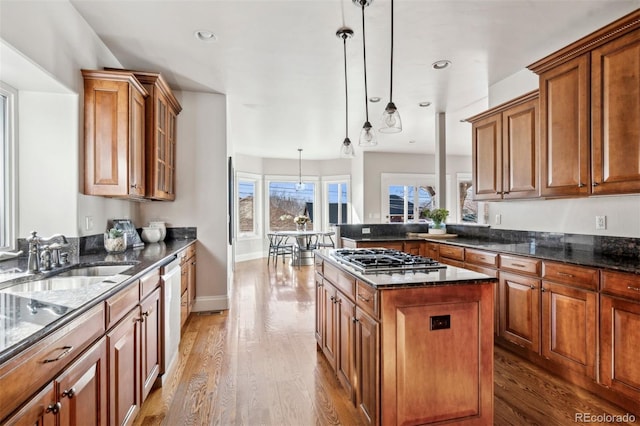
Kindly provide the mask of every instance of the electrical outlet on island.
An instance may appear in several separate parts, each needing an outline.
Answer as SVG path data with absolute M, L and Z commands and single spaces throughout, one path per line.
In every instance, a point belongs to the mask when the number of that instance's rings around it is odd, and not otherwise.
M 370 234 L 370 228 L 362 228 L 362 234 Z

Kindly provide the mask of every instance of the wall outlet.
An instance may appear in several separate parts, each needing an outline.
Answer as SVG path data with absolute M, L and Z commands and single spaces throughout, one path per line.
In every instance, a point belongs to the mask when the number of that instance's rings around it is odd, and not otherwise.
M 86 231 L 90 231 L 92 230 L 94 225 L 93 222 L 93 217 L 91 216 L 86 216 L 85 219 L 85 229 Z
M 371 230 L 370 232 L 370 228 L 362 228 L 362 234 L 370 234 Z
M 494 224 L 496 225 L 500 225 L 501 223 L 501 214 L 497 214 L 496 213 L 495 218 Z
M 606 230 L 606 216 L 596 216 L 596 230 Z

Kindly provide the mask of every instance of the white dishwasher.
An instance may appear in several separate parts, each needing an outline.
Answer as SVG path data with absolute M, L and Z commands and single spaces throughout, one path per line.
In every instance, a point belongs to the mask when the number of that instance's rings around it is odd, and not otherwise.
M 180 259 L 176 258 L 171 262 L 163 267 L 161 272 L 164 307 L 164 333 L 163 346 L 162 383 L 167 379 L 167 374 L 171 369 L 176 360 L 177 356 L 181 333 L 180 310 L 181 288 L 181 274 Z

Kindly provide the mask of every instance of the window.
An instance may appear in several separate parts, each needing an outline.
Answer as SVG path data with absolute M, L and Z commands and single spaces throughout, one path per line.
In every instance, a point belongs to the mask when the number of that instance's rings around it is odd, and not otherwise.
M 457 174 L 458 192 L 458 210 L 459 214 L 458 221 L 461 223 L 478 223 L 478 203 L 473 200 L 473 190 L 471 176 L 468 174 Z
M 437 195 L 432 196 L 427 187 L 435 188 L 435 176 L 423 174 L 408 174 L 382 173 L 381 178 L 381 192 L 382 196 L 381 207 L 381 211 L 385 218 L 384 222 L 389 223 L 401 223 L 419 221 L 421 211 L 436 207 L 435 198 Z M 447 197 L 446 208 L 451 211 L 451 206 L 450 197 Z M 447 176 L 447 193 L 451 193 L 450 188 L 449 176 Z M 456 215 L 451 214 L 450 219 Z
M 6 250 L 13 249 L 15 244 L 16 211 L 15 190 L 16 181 L 15 144 L 15 134 L 17 91 L 9 86 L 0 82 L 0 175 L 2 180 L 0 186 L 0 199 L 1 203 L 0 210 L 0 250 Z
M 260 200 L 260 176 L 238 172 L 236 182 L 237 180 L 237 231 L 238 238 L 245 238 L 258 237 L 260 234 L 259 212 Z
M 325 228 L 341 224 L 349 223 L 350 212 L 349 209 L 349 189 L 348 177 L 325 181 L 325 198 Z
M 311 221 L 307 226 L 312 229 L 315 228 L 315 193 L 316 183 L 305 182 L 305 190 L 296 191 L 296 181 L 274 180 L 268 182 L 268 227 L 270 231 L 276 231 L 295 230 L 296 226 L 293 220 L 295 216 L 303 214 L 306 210 Z

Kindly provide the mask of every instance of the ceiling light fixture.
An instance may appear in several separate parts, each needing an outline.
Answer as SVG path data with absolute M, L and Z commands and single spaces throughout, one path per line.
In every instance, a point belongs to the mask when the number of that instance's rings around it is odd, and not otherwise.
M 207 30 L 196 30 L 194 33 L 195 38 L 200 41 L 203 42 L 209 43 L 217 41 L 217 37 L 216 34 L 211 31 Z
M 354 4 L 361 6 L 362 14 L 363 44 L 364 74 L 365 98 L 365 105 L 366 119 L 360 134 L 359 143 L 360 146 L 373 146 L 377 145 L 376 134 L 369 121 L 368 110 L 367 75 L 366 70 L 366 48 L 365 25 L 365 18 L 364 11 L 365 7 L 371 4 L 374 0 L 353 0 Z
M 351 38 L 353 35 L 353 30 L 347 27 L 342 27 L 336 32 L 336 36 L 342 39 L 343 43 L 344 66 L 345 88 L 345 138 L 342 144 L 340 153 L 342 157 L 353 158 L 355 155 L 353 146 L 348 136 L 348 100 L 347 67 L 346 44 L 347 38 Z
M 298 148 L 299 156 L 299 180 L 295 187 L 296 191 L 301 191 L 305 189 L 305 185 L 302 181 L 301 172 L 301 156 L 302 148 Z
M 451 61 L 447 60 L 440 60 L 438 61 L 437 61 L 432 64 L 432 68 L 436 70 L 441 70 L 446 68 L 450 66 L 451 65 Z
M 373 96 L 369 98 L 369 101 L 372 103 L 376 103 L 380 101 L 382 99 L 379 97 L 373 97 Z
M 389 101 L 382 115 L 381 122 L 381 126 L 378 130 L 382 133 L 397 133 L 402 131 L 402 125 L 400 116 L 396 106 L 392 101 L 393 83 L 393 57 L 394 35 L 394 1 L 391 0 L 391 41 L 390 72 L 390 94 Z
M 429 107 L 431 104 L 431 102 L 425 101 L 424 102 L 420 102 L 419 105 L 421 107 Z

